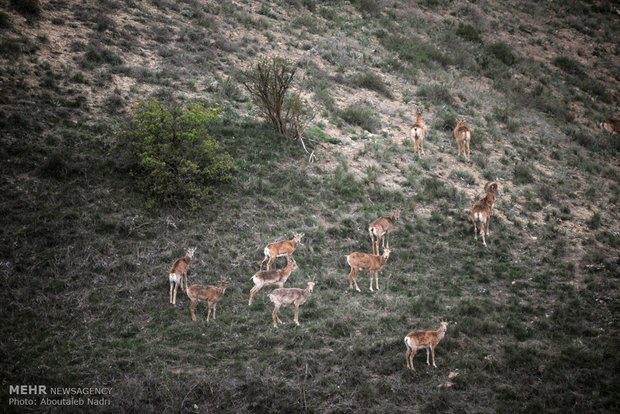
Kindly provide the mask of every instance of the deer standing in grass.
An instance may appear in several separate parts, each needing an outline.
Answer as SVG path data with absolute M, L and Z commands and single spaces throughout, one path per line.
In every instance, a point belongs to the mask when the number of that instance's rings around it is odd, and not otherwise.
M 412 127 L 410 132 L 414 147 L 414 154 L 419 153 L 424 154 L 423 145 L 425 127 L 422 121 L 422 113 L 418 111 L 416 121 Z
M 470 129 L 466 126 L 464 121 L 457 120 L 457 125 L 454 130 L 454 134 L 457 142 L 458 148 L 458 155 L 465 154 L 465 142 L 467 146 L 467 160 L 470 161 Z
M 176 260 L 172 266 L 169 272 L 170 292 L 170 303 L 176 306 L 176 297 L 178 288 L 180 283 L 182 289 L 187 290 L 188 285 L 187 272 L 192 258 L 195 252 L 196 248 L 189 248 L 186 253 L 184 257 Z M 183 279 L 185 279 L 185 287 L 183 287 Z
M 196 303 L 199 301 L 208 301 L 208 313 L 207 322 L 209 322 L 211 310 L 213 308 L 214 319 L 216 319 L 216 308 L 217 304 L 222 298 L 225 292 L 227 285 L 227 281 L 221 281 L 219 287 L 213 286 L 193 285 L 187 288 L 187 294 L 191 301 L 190 311 L 193 321 L 196 321 L 195 310 Z
M 379 290 L 378 283 L 378 271 L 384 266 L 388 259 L 391 251 L 389 249 L 385 249 L 382 255 L 374 255 L 363 253 L 355 252 L 345 257 L 351 268 L 348 278 L 349 284 L 349 288 L 353 288 L 353 282 L 358 293 L 360 290 L 356 280 L 357 274 L 359 270 L 368 270 L 370 273 L 370 291 L 373 291 L 372 283 L 373 281 L 373 272 L 376 284 L 376 289 Z
M 286 268 L 278 270 L 262 270 L 254 274 L 251 278 L 255 285 L 251 290 L 249 300 L 248 306 L 252 304 L 254 295 L 265 286 L 277 284 L 281 289 L 293 270 L 298 269 L 298 266 L 294 259 L 291 259 Z
M 485 196 L 474 204 L 471 214 L 474 227 L 475 240 L 477 240 L 477 228 L 476 223 L 480 221 L 480 234 L 481 234 L 484 246 L 487 247 L 484 235 L 489 236 L 489 226 L 490 218 L 495 199 L 498 195 L 498 184 L 495 182 L 488 182 L 485 186 Z
M 281 306 L 295 305 L 295 312 L 294 321 L 299 327 L 298 315 L 299 317 L 299 306 L 306 302 L 313 290 L 315 283 L 313 282 L 308 282 L 306 289 L 292 288 L 282 288 L 276 289 L 269 294 L 269 298 L 274 304 L 274 308 L 272 315 L 274 327 L 277 327 L 277 323 L 283 323 L 280 319 L 277 314 Z
M 444 338 L 447 328 L 448 322 L 441 322 L 441 327 L 437 330 L 422 330 L 410 332 L 404 339 L 407 349 L 406 353 L 407 367 L 415 371 L 413 364 L 413 358 L 418 350 L 426 348 L 427 356 L 427 365 L 430 365 L 429 360 L 429 349 L 431 353 L 433 365 L 436 369 L 434 354 L 434 350 L 438 343 Z
M 389 233 L 395 223 L 399 221 L 401 210 L 397 208 L 391 216 L 384 216 L 377 219 L 370 223 L 368 230 L 371 238 L 372 248 L 372 253 L 378 255 L 379 253 L 379 241 L 382 241 L 382 246 L 384 250 L 386 248 L 385 244 Z M 387 240 L 387 247 L 389 250 L 389 240 Z
M 618 119 L 609 118 L 602 121 L 599 126 L 602 129 L 609 134 L 612 135 L 620 133 L 620 120 Z
M 262 270 L 263 263 L 269 259 L 266 266 L 266 270 L 270 270 L 270 266 L 277 257 L 287 256 L 287 262 L 290 262 L 292 255 L 296 248 L 298 244 L 301 244 L 301 240 L 305 233 L 295 233 L 293 240 L 285 240 L 272 243 L 269 244 L 265 247 L 264 252 L 265 257 L 261 263 L 260 270 Z

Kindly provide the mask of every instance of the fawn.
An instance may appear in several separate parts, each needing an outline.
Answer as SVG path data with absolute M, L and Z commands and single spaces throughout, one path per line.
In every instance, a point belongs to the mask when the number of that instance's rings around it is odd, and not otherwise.
M 193 285 L 188 288 L 186 292 L 191 301 L 190 311 L 193 321 L 196 321 L 195 310 L 196 303 L 199 301 L 208 301 L 208 311 L 207 322 L 209 322 L 211 310 L 213 308 L 214 319 L 216 319 L 216 308 L 217 304 L 222 298 L 227 286 L 228 281 L 221 281 L 219 287 L 198 285 Z
M 383 240 L 382 245 L 383 249 L 386 249 L 385 242 L 394 224 L 399 221 L 401 210 L 397 208 L 391 216 L 384 216 L 377 219 L 370 223 L 368 230 L 371 238 L 372 248 L 372 254 L 377 255 L 379 254 L 379 241 Z M 389 250 L 389 240 L 387 240 L 387 247 Z
M 474 204 L 471 214 L 474 226 L 474 230 L 475 240 L 477 240 L 477 228 L 476 224 L 478 221 L 481 223 L 480 232 L 483 241 L 483 245 L 487 247 L 485 239 L 485 231 L 487 236 L 489 235 L 489 229 L 490 217 L 495 199 L 498 195 L 498 184 L 495 182 L 488 182 L 485 186 L 485 197 Z
M 416 370 L 413 366 L 413 358 L 416 352 L 420 349 L 426 348 L 427 354 L 427 365 L 430 365 L 429 360 L 429 348 L 432 355 L 433 366 L 436 368 L 434 354 L 434 350 L 438 343 L 444 338 L 447 328 L 448 322 L 441 322 L 440 328 L 437 330 L 422 330 L 410 332 L 404 339 L 407 349 L 406 355 L 407 367 L 413 370 Z
M 465 121 L 457 120 L 457 125 L 454 130 L 454 135 L 456 139 L 458 147 L 458 155 L 465 154 L 465 142 L 467 146 L 467 160 L 470 161 L 470 136 L 471 138 L 470 129 L 465 125 Z
M 272 315 L 274 327 L 277 327 L 277 323 L 283 323 L 280 319 L 277 314 L 281 306 L 295 305 L 295 312 L 294 321 L 299 327 L 298 315 L 299 317 L 299 306 L 306 302 L 313 290 L 315 283 L 313 282 L 308 282 L 306 289 L 292 288 L 282 288 L 276 289 L 269 294 L 269 298 L 274 304 L 274 308 Z
M 424 154 L 423 145 L 425 127 L 422 121 L 422 112 L 417 113 L 416 121 L 412 127 L 410 131 L 412 140 L 414 147 L 414 154 L 417 153 Z
M 373 291 L 372 285 L 373 279 L 373 271 L 375 276 L 376 288 L 379 291 L 378 282 L 378 271 L 384 266 L 388 259 L 391 251 L 389 249 L 385 249 L 383 255 L 374 255 L 363 253 L 355 252 L 345 257 L 351 268 L 348 278 L 349 284 L 349 288 L 352 288 L 352 283 L 354 283 L 357 291 L 359 292 L 360 290 L 356 280 L 358 270 L 368 270 L 370 273 L 370 291 Z
M 295 233 L 293 240 L 285 240 L 268 244 L 264 249 L 264 253 L 265 257 L 261 263 L 259 270 L 262 270 L 263 263 L 269 259 L 266 266 L 266 270 L 270 270 L 270 266 L 277 257 L 287 256 L 287 263 L 290 262 L 293 253 L 297 246 L 297 244 L 301 244 L 301 240 L 305 233 Z
M 286 268 L 278 270 L 262 270 L 254 274 L 251 279 L 255 285 L 252 289 L 251 288 L 248 306 L 252 304 L 254 295 L 265 286 L 277 284 L 281 289 L 293 270 L 298 269 L 298 266 L 294 259 L 291 259 Z
M 187 272 L 192 258 L 197 248 L 189 248 L 186 253 L 184 257 L 176 260 L 172 266 L 169 272 L 170 292 L 170 303 L 176 306 L 176 297 L 178 288 L 180 283 L 182 289 L 187 290 L 188 285 Z M 183 279 L 185 279 L 185 287 L 183 287 Z M 174 286 L 174 292 L 172 291 Z

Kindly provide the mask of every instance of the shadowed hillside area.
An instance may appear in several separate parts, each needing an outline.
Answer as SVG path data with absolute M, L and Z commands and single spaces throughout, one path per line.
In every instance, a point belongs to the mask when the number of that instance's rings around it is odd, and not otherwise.
M 305 0 L 248 1 L 182 0 L 0 0 L 0 299 L 3 304 L 0 346 L 2 412 L 227 412 L 614 413 L 620 411 L 620 277 L 620 134 L 611 135 L 599 128 L 601 120 L 620 117 L 620 18 L 617 1 Z M 299 309 L 299 327 L 293 322 L 294 307 L 281 307 L 277 316 L 285 323 L 274 329 L 269 285 L 247 302 L 268 243 L 294 238 L 295 233 L 305 233 L 293 254 L 297 266 L 283 287 L 303 289 L 315 281 L 314 291 Z M 248 86 L 259 62 L 281 62 L 293 76 L 284 101 L 286 135 L 279 134 Z M 368 224 L 401 209 L 388 241 L 391 252 L 378 277 L 379 290 L 369 291 L 369 272 L 361 270 L 357 277 L 361 292 L 349 288 L 347 254 L 372 251 Z M 179 287 L 174 307 L 170 302 L 169 268 L 191 248 L 196 248 L 187 273 L 190 284 L 228 286 L 207 323 L 208 303 L 199 302 L 192 322 L 189 296 Z M 415 371 L 406 368 L 404 337 L 412 330 L 438 330 L 447 321 L 447 332 L 435 349 L 436 368 L 426 365 L 424 349 L 413 360 Z M 497 184 L 485 248 L 480 235 L 476 241 L 470 212 L 491 180 Z M 101 404 L 52 406 L 71 395 L 50 395 L 49 388 L 109 387 Z M 454 132 L 458 119 L 470 128 L 470 159 L 459 152 Z M 409 133 L 419 111 L 424 125 L 423 153 L 416 153 Z M 13 385 L 46 385 L 48 393 L 20 394 Z M 287 259 L 279 256 L 271 268 L 284 269 Z

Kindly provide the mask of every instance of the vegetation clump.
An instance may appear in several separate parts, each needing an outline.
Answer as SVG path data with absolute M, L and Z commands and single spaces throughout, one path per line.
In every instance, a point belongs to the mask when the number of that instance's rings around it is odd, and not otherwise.
M 132 111 L 132 117 L 118 134 L 116 149 L 125 168 L 136 178 L 140 189 L 150 197 L 149 203 L 171 203 L 186 199 L 196 201 L 207 195 L 214 184 L 230 180 L 234 169 L 233 159 L 209 133 L 209 125 L 217 119 L 220 109 L 197 102 L 186 105 L 174 104 L 168 108 L 155 98 L 140 102 Z

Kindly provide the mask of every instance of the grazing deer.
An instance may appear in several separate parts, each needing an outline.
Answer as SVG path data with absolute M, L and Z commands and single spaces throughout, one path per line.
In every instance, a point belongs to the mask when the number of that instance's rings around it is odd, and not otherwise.
M 485 231 L 487 236 L 489 235 L 489 225 L 492 209 L 495 199 L 498 195 L 498 184 L 495 182 L 488 182 L 485 186 L 485 196 L 474 204 L 471 214 L 474 226 L 474 230 L 475 240 L 477 240 L 477 228 L 476 224 L 479 220 L 481 224 L 480 231 L 485 248 L 487 246 L 485 239 Z
M 294 259 L 291 259 L 286 268 L 278 270 L 261 270 L 254 274 L 251 279 L 255 285 L 252 289 L 251 288 L 248 306 L 252 304 L 254 295 L 265 286 L 277 284 L 281 289 L 293 270 L 298 269 L 298 266 Z
M 280 319 L 277 314 L 282 305 L 286 306 L 291 305 L 295 305 L 295 312 L 294 321 L 299 327 L 298 315 L 299 317 L 299 306 L 306 302 L 313 290 L 315 283 L 313 282 L 308 282 L 306 289 L 292 288 L 282 288 L 276 289 L 269 294 L 269 298 L 274 304 L 274 308 L 272 315 L 274 327 L 277 327 L 277 323 L 283 323 Z
M 465 142 L 467 145 L 467 160 L 470 161 L 470 129 L 466 126 L 464 121 L 457 120 L 457 125 L 454 130 L 454 134 L 457 142 L 458 148 L 458 155 L 465 154 Z
M 176 260 L 172 266 L 169 272 L 170 290 L 170 303 L 176 306 L 176 297 L 178 288 L 180 283 L 182 289 L 187 290 L 188 285 L 187 272 L 192 258 L 197 248 L 189 248 L 186 253 L 184 257 Z M 183 286 L 183 279 L 185 279 L 185 286 Z M 174 286 L 174 292 L 172 291 Z
M 296 250 L 297 244 L 301 244 L 301 240 L 305 233 L 295 233 L 293 240 L 288 240 L 280 241 L 268 244 L 264 249 L 264 253 L 265 257 L 261 263 L 259 270 L 262 270 L 263 263 L 269 259 L 266 266 L 266 270 L 270 270 L 270 266 L 277 257 L 287 256 L 287 264 L 292 259 L 292 253 Z
M 415 371 L 413 364 L 413 358 L 417 351 L 420 349 L 426 348 L 427 356 L 427 365 L 430 365 L 429 360 L 429 348 L 431 352 L 433 365 L 436 369 L 434 354 L 434 350 L 438 343 L 444 338 L 447 328 L 448 322 L 441 322 L 441 327 L 437 330 L 422 330 L 410 332 L 404 339 L 407 349 L 406 353 L 407 367 Z
M 217 304 L 222 298 L 225 292 L 227 285 L 227 281 L 220 281 L 220 287 L 211 286 L 193 285 L 188 287 L 186 292 L 191 301 L 190 310 L 193 322 L 197 320 L 194 312 L 197 301 L 208 301 L 208 313 L 207 322 L 209 322 L 211 310 L 213 307 L 214 319 L 216 319 L 216 308 Z
M 357 274 L 359 270 L 368 270 L 370 273 L 370 291 L 373 291 L 372 283 L 373 281 L 373 273 L 374 271 L 376 285 L 376 289 L 379 290 L 378 283 L 378 271 L 384 266 L 388 259 L 391 251 L 389 249 L 385 249 L 382 255 L 374 255 L 363 253 L 355 252 L 345 257 L 351 268 L 348 278 L 349 284 L 349 288 L 353 288 L 353 282 L 358 293 L 360 290 L 356 280 Z
M 609 118 L 604 120 L 599 124 L 599 125 L 601 129 L 611 135 L 615 134 L 620 133 L 620 120 L 618 119 Z
M 411 128 L 411 138 L 413 142 L 414 148 L 414 153 L 419 153 L 424 154 L 423 143 L 425 128 L 421 118 L 422 118 L 422 113 L 418 111 L 415 124 Z
M 389 233 L 395 223 L 399 221 L 401 210 L 397 208 L 391 216 L 384 216 L 377 219 L 370 223 L 368 230 L 371 238 L 372 246 L 372 253 L 378 255 L 379 253 L 379 241 L 382 241 L 382 246 L 384 250 L 386 248 L 385 243 Z M 389 250 L 389 240 L 387 240 L 387 247 Z

